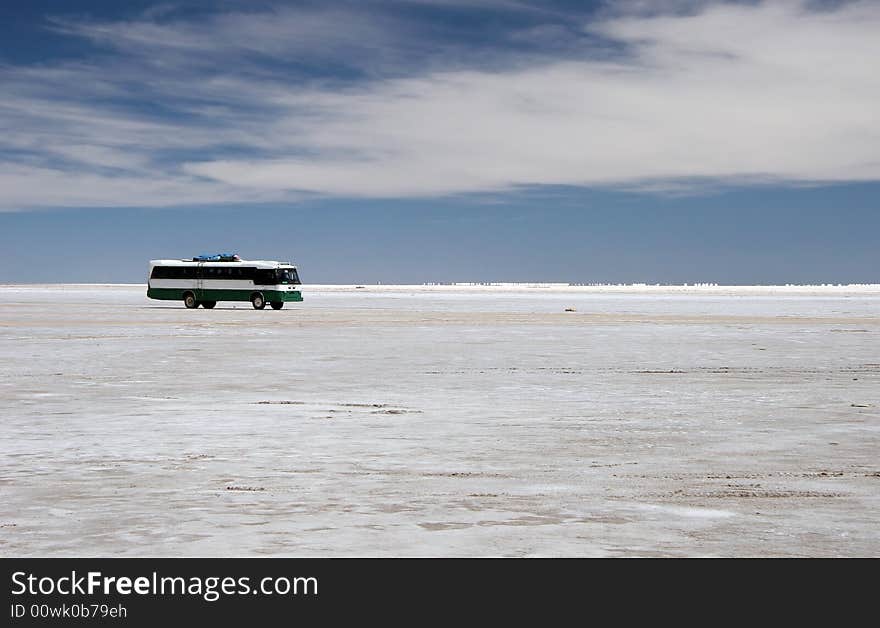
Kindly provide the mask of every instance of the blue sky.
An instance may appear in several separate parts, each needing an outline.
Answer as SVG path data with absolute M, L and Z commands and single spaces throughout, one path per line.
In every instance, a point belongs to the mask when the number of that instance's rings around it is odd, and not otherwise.
M 0 281 L 142 281 L 147 259 L 233 249 L 248 257 L 294 259 L 310 282 L 514 281 L 787 283 L 880 282 L 880 73 L 880 5 L 874 2 L 704 2 L 697 0 L 616 3 L 416 0 L 341 2 L 88 2 L 38 0 L 0 8 L 0 243 L 4 250 Z M 46 263 L 61 250 L 65 264 Z

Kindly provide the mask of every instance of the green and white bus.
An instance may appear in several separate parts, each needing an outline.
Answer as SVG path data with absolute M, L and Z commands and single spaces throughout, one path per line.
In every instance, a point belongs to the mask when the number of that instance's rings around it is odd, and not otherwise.
M 246 261 L 233 254 L 204 255 L 184 260 L 150 260 L 147 293 L 148 298 L 163 300 L 182 300 L 186 308 L 195 309 L 200 305 L 207 309 L 213 308 L 218 301 L 250 301 L 255 309 L 264 309 L 267 302 L 273 309 L 280 310 L 286 302 L 300 302 L 304 300 L 299 289 L 300 281 L 296 267 L 289 263 L 273 261 Z

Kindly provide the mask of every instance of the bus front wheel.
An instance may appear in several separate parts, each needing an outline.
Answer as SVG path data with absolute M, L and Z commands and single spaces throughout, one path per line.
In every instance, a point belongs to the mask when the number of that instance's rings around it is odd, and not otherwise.
M 255 309 L 260 310 L 264 309 L 266 303 L 264 297 L 261 293 L 254 293 L 251 297 L 251 302 L 254 308 Z
M 217 301 L 204 301 L 202 302 L 201 303 L 202 307 L 206 309 L 213 309 L 216 305 Z
M 270 304 L 273 310 L 281 310 L 284 304 L 283 302 L 271 302 Z
M 184 305 L 188 309 L 194 309 L 198 307 L 199 303 L 196 299 L 194 294 L 191 292 L 186 292 L 183 296 Z

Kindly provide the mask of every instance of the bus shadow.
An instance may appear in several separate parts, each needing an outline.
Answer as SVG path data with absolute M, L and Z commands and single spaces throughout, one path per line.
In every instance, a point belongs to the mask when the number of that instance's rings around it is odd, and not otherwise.
M 177 307 L 173 306 L 148 305 L 146 306 L 142 306 L 143 309 L 177 310 L 187 310 L 189 309 L 182 306 Z M 216 306 L 210 310 L 218 311 L 216 310 L 233 311 L 251 311 L 255 309 L 251 307 L 222 307 Z M 206 309 L 199 306 L 199 308 L 193 308 L 192 312 L 197 309 L 203 311 Z M 268 305 L 264 310 L 273 310 Z

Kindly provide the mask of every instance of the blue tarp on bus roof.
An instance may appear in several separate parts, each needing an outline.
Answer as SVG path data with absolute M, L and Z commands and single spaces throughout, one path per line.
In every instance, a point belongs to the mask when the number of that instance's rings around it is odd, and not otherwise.
M 220 253 L 218 254 L 206 254 L 193 257 L 193 261 L 220 261 L 233 260 L 238 258 L 237 254 L 231 253 Z

